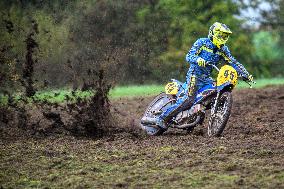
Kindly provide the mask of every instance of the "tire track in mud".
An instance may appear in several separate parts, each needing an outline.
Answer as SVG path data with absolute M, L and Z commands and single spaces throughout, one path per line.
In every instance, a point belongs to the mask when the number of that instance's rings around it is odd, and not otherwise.
M 108 132 L 98 138 L 88 137 L 76 137 L 68 135 L 54 135 L 37 138 L 22 137 L 18 138 L 1 138 L 0 143 L 3 147 L 0 162 L 0 168 L 9 174 L 0 176 L 0 186 L 9 187 L 17 186 L 19 176 L 28 178 L 21 186 L 28 187 L 29 179 L 42 181 L 38 186 L 42 188 L 49 186 L 67 188 L 71 186 L 83 187 L 114 188 L 124 187 L 137 188 L 190 188 L 194 187 L 201 188 L 284 188 L 284 182 L 284 105 L 284 86 L 253 89 L 238 90 L 233 92 L 234 103 L 230 119 L 222 137 L 218 138 L 210 138 L 206 136 L 206 123 L 188 134 L 184 131 L 171 129 L 162 136 L 154 137 L 146 136 L 134 121 L 141 117 L 144 110 L 153 97 L 149 97 L 129 99 L 121 99 L 110 102 L 116 109 L 112 113 L 116 121 L 115 127 L 108 128 Z
M 222 137 L 218 138 L 209 138 L 207 135 L 207 129 L 208 119 L 205 120 L 202 126 L 197 127 L 192 133 L 188 134 L 184 130 L 170 129 L 160 137 L 152 137 L 142 134 L 142 130 L 137 127 L 129 126 L 131 121 L 138 119 L 142 116 L 144 110 L 153 97 L 142 98 L 138 98 L 130 100 L 125 99 L 115 102 L 117 106 L 131 116 L 120 118 L 119 123 L 123 122 L 122 127 L 129 127 L 129 132 L 136 133 L 137 138 L 127 132 L 118 134 L 119 141 L 112 141 L 117 144 L 124 140 L 136 142 L 132 146 L 130 142 L 124 142 L 131 145 L 119 146 L 123 148 L 129 148 L 135 151 L 140 148 L 150 147 L 159 148 L 163 146 L 173 146 L 186 151 L 190 149 L 206 156 L 219 151 L 225 151 L 223 157 L 218 157 L 221 159 L 235 153 L 240 154 L 244 158 L 250 158 L 265 157 L 265 164 L 270 165 L 276 162 L 284 168 L 284 86 L 270 87 L 262 89 L 248 89 L 238 90 L 233 92 L 233 107 L 229 121 L 223 133 Z
M 233 107 L 231 115 L 223 135 L 224 136 L 246 135 L 266 135 L 273 134 L 272 131 L 276 132 L 283 129 L 279 127 L 284 124 L 284 89 L 283 85 L 278 87 L 270 87 L 263 89 L 248 89 L 238 90 L 233 92 Z M 122 113 L 117 114 L 119 125 L 123 128 L 133 128 L 133 121 L 137 129 L 139 127 L 137 124 L 142 116 L 146 107 L 154 97 L 140 97 L 142 98 L 124 99 L 117 100 L 112 103 L 115 108 L 116 106 L 116 112 L 122 111 Z M 207 120 L 206 119 L 201 128 L 197 128 L 197 131 L 192 134 L 194 135 L 206 135 Z M 176 130 L 171 130 L 164 134 L 166 135 L 170 135 L 176 132 L 179 133 L 181 132 Z
M 131 116 L 125 122 L 125 117 L 120 119 L 120 123 L 125 127 L 129 127 L 129 132 L 140 133 L 135 136 L 126 133 L 117 134 L 117 138 L 112 140 L 108 147 L 115 146 L 120 149 L 124 149 L 128 151 L 138 151 L 141 149 L 147 149 L 152 152 L 143 152 L 148 155 L 152 153 L 151 157 L 154 159 L 160 155 L 157 151 L 169 150 L 171 152 L 167 159 L 160 159 L 160 161 L 156 162 L 156 166 L 162 163 L 167 169 L 173 169 L 180 167 L 190 170 L 192 172 L 197 172 L 235 175 L 238 179 L 234 181 L 233 187 L 240 187 L 245 186 L 265 188 L 279 188 L 283 187 L 284 181 L 276 178 L 282 178 L 284 171 L 284 86 L 271 87 L 273 86 L 262 89 L 249 89 L 237 90 L 233 92 L 233 107 L 231 115 L 222 137 L 218 138 L 209 138 L 207 135 L 207 127 L 208 119 L 206 119 L 202 126 L 196 127 L 192 134 L 186 134 L 186 132 L 181 130 L 171 129 L 159 137 L 152 137 L 141 134 L 141 129 L 133 130 L 129 123 L 133 120 L 138 119 L 142 116 L 144 110 L 153 97 L 142 98 L 138 98 L 130 100 L 125 99 L 115 102 L 117 106 Z M 273 178 L 269 181 L 264 179 L 264 177 Z

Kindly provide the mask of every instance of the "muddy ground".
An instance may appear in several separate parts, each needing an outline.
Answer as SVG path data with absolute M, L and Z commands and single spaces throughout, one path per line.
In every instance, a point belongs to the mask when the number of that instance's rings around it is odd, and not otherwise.
M 0 143 L 1 148 L 0 155 L 0 187 L 5 188 L 89 188 L 215 188 L 284 188 L 284 86 L 279 87 L 268 87 L 264 89 L 249 89 L 234 91 L 234 101 L 232 113 L 222 138 L 207 138 L 206 133 L 206 123 L 189 134 L 184 131 L 170 130 L 162 136 L 156 137 L 151 137 L 144 134 L 137 125 L 137 121 L 142 115 L 144 110 L 153 97 L 112 100 L 112 113 L 116 119 L 116 126 L 100 137 L 78 137 L 67 135 L 50 135 L 43 137 L 37 137 L 26 135 L 5 136 L 2 132 Z

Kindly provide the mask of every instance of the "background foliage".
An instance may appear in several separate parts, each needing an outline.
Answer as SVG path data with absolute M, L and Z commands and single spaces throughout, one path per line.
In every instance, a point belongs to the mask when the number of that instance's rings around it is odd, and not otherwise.
M 107 0 L 79 1 L 75 0 L 67 1 L 52 0 L 47 2 L 39 1 L 22 1 L 0 1 L 0 8 L 1 15 L 0 24 L 0 93 L 7 93 L 11 91 L 22 91 L 23 83 L 27 82 L 23 76 L 29 53 L 31 54 L 33 65 L 31 72 L 31 86 L 41 89 L 48 87 L 69 87 L 86 89 L 94 85 L 98 79 L 99 72 L 103 72 L 109 85 L 122 84 L 137 84 L 162 83 L 171 78 L 184 79 L 189 65 L 184 59 L 187 52 L 198 38 L 207 36 L 209 26 L 218 21 L 225 23 L 229 26 L 233 32 L 228 44 L 233 55 L 248 68 L 250 72 L 258 78 L 265 77 L 282 77 L 284 68 L 283 59 L 284 37 L 283 24 L 283 12 L 284 0 L 256 0 L 252 1 L 214 0 L 205 1 L 187 0 L 145 0 L 137 1 L 127 0 L 115 1 Z M 249 27 L 249 18 L 240 15 L 240 11 L 249 8 L 260 11 L 259 27 Z M 36 43 L 35 47 L 29 50 L 28 45 L 28 36 Z M 262 10 L 258 5 L 265 2 L 270 6 L 269 10 Z

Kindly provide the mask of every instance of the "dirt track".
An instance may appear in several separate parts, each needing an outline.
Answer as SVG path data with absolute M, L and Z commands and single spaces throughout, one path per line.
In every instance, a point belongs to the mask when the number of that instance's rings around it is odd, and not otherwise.
M 284 188 L 284 87 L 269 87 L 265 89 L 248 89 L 234 92 L 234 101 L 232 113 L 222 138 L 207 138 L 206 133 L 206 123 L 191 134 L 187 134 L 183 131 L 170 130 L 162 136 L 156 137 L 150 137 L 143 134 L 136 124 L 136 120 L 141 117 L 145 108 L 152 98 L 121 99 L 112 103 L 116 108 L 115 113 L 119 124 L 107 134 L 101 138 L 77 138 L 69 136 L 52 136 L 45 138 L 28 138 L 22 137 L 17 139 L 5 138 L 0 141 L 1 148 L 0 157 L 0 186 L 16 188 L 34 187 L 47 188 L 62 187 L 83 188 L 90 187 L 107 188 L 111 187 L 116 188 L 126 187 L 137 188 L 194 188 Z

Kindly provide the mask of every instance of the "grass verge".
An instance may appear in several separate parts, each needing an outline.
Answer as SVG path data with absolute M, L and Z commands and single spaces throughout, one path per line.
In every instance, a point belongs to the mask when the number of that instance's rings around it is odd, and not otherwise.
M 117 87 L 110 91 L 110 96 L 113 98 L 127 97 L 146 96 L 150 96 L 159 94 L 159 93 L 164 91 L 164 85 L 135 85 L 133 86 L 123 86 Z M 274 78 L 270 79 L 259 79 L 255 80 L 256 84 L 252 86 L 254 87 L 252 88 L 260 88 L 271 85 L 283 85 L 284 83 L 284 78 Z M 237 86 L 237 90 L 238 89 L 250 88 L 248 84 L 242 81 L 240 81 Z
M 110 91 L 110 98 L 115 99 L 125 97 L 129 98 L 133 97 L 142 96 L 151 96 L 156 95 L 164 91 L 164 85 L 132 85 L 128 86 L 120 86 L 116 87 Z M 72 91 L 67 89 L 63 89 L 61 90 L 56 90 L 42 91 L 37 93 L 34 97 L 35 100 L 43 101 L 47 101 L 53 103 L 61 103 L 67 100 L 67 98 L 72 101 L 75 101 L 80 98 L 82 99 L 89 98 L 94 94 L 89 91 L 76 91 L 72 93 Z M 257 79 L 255 85 L 253 85 L 253 88 L 261 88 L 270 85 L 284 85 L 284 78 L 273 78 L 271 79 Z M 249 85 L 242 81 L 238 83 L 237 89 L 249 88 Z M 0 104 L 7 104 L 8 98 L 0 95 Z M 15 98 L 16 100 L 20 99 L 20 95 L 16 95 Z

